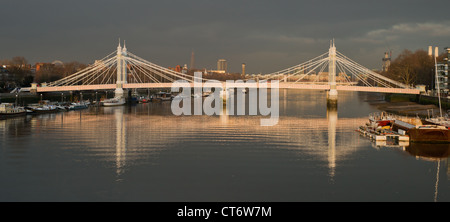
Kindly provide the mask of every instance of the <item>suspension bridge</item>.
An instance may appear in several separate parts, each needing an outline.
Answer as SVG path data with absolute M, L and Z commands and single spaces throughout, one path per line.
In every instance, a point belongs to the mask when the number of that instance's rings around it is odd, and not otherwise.
M 273 80 L 279 80 L 279 88 L 296 89 L 311 89 L 328 91 L 328 99 L 337 100 L 338 91 L 355 91 L 389 93 L 420 94 L 419 90 L 388 78 L 366 68 L 337 51 L 334 41 L 331 41 L 329 51 L 322 54 L 313 59 L 286 69 L 277 72 L 261 75 L 246 75 L 243 80 L 255 80 L 254 87 L 259 87 L 259 83 L 269 83 Z M 194 87 L 195 82 L 203 83 L 209 79 L 202 78 L 200 81 L 197 77 L 166 68 L 145 60 L 127 50 L 125 42 L 123 48 L 120 43 L 116 50 L 100 60 L 82 70 L 63 78 L 31 89 L 38 93 L 49 92 L 77 91 L 90 90 L 110 90 L 115 89 L 115 97 L 124 97 L 124 89 L 153 88 L 171 88 L 173 83 L 177 80 L 185 80 Z M 227 87 L 243 87 L 237 83 L 233 85 L 227 85 Z M 226 89 L 226 82 L 222 82 L 222 88 Z

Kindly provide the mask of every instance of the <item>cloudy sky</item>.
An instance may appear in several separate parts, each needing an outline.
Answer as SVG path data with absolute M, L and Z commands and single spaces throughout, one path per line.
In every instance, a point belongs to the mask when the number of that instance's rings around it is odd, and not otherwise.
M 147 1 L 120 0 L 90 1 L 81 0 L 73 1 L 61 1 L 41 0 L 37 1 L 7 0 L 0 0 L 1 5 L 0 59 L 8 59 L 14 56 L 24 56 L 30 63 L 60 60 L 64 62 L 77 61 L 89 63 L 102 58 L 115 50 L 119 39 L 126 40 L 128 50 L 145 59 L 165 67 L 179 65 L 190 64 L 191 50 L 195 51 L 196 68 L 216 69 L 217 59 L 223 58 L 228 61 L 229 71 L 240 72 L 241 63 L 247 63 L 247 73 L 271 73 L 307 61 L 327 51 L 331 39 L 335 38 L 337 50 L 370 69 L 381 69 L 381 59 L 385 51 L 392 50 L 394 57 L 404 49 L 427 49 L 428 45 L 439 46 L 441 51 L 450 44 L 450 17 L 448 0 L 436 1 L 405 1 L 383 0 L 372 1 L 352 0 L 345 1 L 257 0 L 181 0 Z

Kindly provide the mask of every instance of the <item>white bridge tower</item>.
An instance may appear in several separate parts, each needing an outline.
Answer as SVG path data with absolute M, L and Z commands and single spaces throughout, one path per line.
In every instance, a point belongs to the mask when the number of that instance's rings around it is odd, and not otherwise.
M 336 87 L 336 49 L 335 45 L 334 40 L 334 38 L 330 44 L 329 55 L 328 73 L 329 75 L 328 80 L 330 87 L 330 89 L 327 95 L 327 104 L 332 106 L 336 106 L 337 104 L 337 97 L 338 93 Z
M 119 40 L 119 44 L 117 48 L 117 76 L 115 93 L 115 97 L 118 98 L 124 98 L 124 94 L 123 85 L 127 83 L 127 61 L 126 63 L 127 50 L 124 41 L 124 47 L 122 48 Z

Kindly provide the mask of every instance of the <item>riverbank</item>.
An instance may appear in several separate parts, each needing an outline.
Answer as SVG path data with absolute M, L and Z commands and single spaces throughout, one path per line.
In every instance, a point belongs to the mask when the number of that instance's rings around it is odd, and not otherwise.
M 428 96 L 420 95 L 411 95 L 395 94 L 391 94 L 385 96 L 384 100 L 380 100 L 368 101 L 370 105 L 376 106 L 380 110 L 399 115 L 408 116 L 418 116 L 422 118 L 425 118 L 439 115 L 439 108 L 437 98 L 433 98 Z M 441 100 L 442 108 L 442 115 L 446 114 L 446 110 L 450 107 L 450 102 L 446 100 Z
M 437 106 L 433 105 L 424 105 L 413 102 L 384 102 L 380 103 L 370 104 L 377 106 L 378 109 L 391 113 L 406 116 L 418 116 L 424 118 L 429 116 L 438 115 L 439 115 L 439 109 Z

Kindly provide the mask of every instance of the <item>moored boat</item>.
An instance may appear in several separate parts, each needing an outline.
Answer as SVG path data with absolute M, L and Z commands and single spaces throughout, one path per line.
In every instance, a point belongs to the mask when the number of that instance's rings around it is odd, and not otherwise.
M 439 117 L 437 118 L 428 118 L 423 120 L 425 124 L 434 125 L 439 125 L 443 126 L 447 128 L 450 128 L 450 120 L 446 119 L 448 118 L 443 117 Z
M 142 97 L 140 97 L 138 101 L 140 103 L 146 103 L 150 102 L 150 98 Z
M 56 108 L 60 111 L 66 111 L 69 109 L 65 107 L 66 106 L 60 105 L 56 105 Z
M 389 137 L 395 137 L 399 140 L 407 140 L 413 143 L 450 143 L 450 129 L 444 125 L 442 121 L 430 125 L 428 121 L 424 121 L 417 118 L 412 118 L 397 116 L 390 114 L 383 113 L 379 114 L 373 114 L 369 115 L 369 122 L 365 126 L 361 126 L 358 131 L 362 134 L 376 140 L 385 140 Z
M 4 103 L 0 104 L 0 117 L 8 117 L 25 115 L 27 113 L 25 109 L 22 107 L 17 107 L 10 103 Z
M 381 126 L 381 127 L 390 126 L 394 123 L 395 119 L 395 117 L 388 113 L 382 112 L 380 113 L 371 113 L 369 116 L 369 123 L 375 125 L 376 127 Z
M 160 93 L 156 93 L 154 100 L 165 101 L 169 101 L 173 99 L 172 94 L 167 92 L 158 92 Z
M 59 109 L 54 105 L 40 105 L 42 106 L 32 107 L 31 106 L 32 113 L 40 114 L 43 113 L 54 113 L 59 111 Z
M 410 129 L 407 132 L 410 137 L 411 142 L 434 143 L 450 143 L 450 131 L 447 127 L 439 125 L 420 125 Z
M 88 108 L 88 104 L 83 102 L 79 102 L 77 103 L 73 103 L 68 106 L 68 109 L 71 110 L 79 110 Z
M 124 105 L 125 103 L 125 99 L 123 98 L 118 98 L 116 97 L 114 98 L 102 101 L 102 105 L 105 106 L 117 106 Z

